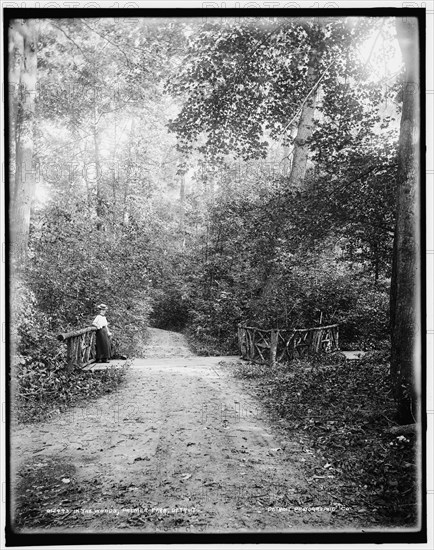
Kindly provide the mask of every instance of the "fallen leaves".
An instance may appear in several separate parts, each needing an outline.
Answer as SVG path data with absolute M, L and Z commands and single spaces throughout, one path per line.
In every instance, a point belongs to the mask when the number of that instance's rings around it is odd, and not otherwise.
M 416 515 L 415 496 L 416 470 L 414 464 L 414 437 L 390 440 L 389 429 L 394 407 L 390 389 L 389 365 L 377 358 L 373 361 L 368 354 L 356 364 L 318 366 L 314 369 L 302 368 L 298 363 L 282 365 L 275 369 L 264 370 L 262 366 L 251 365 L 234 367 L 233 371 L 239 378 L 247 378 L 273 417 L 280 416 L 279 425 L 291 439 L 299 444 L 305 456 L 297 458 L 311 484 L 333 484 L 333 490 L 341 490 L 347 502 L 362 503 L 369 509 L 377 509 L 376 519 L 397 525 L 411 525 Z M 345 491 L 345 484 L 350 480 L 354 483 L 349 491 Z M 276 453 L 276 449 L 270 449 L 268 454 Z M 257 377 L 256 384 L 251 382 Z

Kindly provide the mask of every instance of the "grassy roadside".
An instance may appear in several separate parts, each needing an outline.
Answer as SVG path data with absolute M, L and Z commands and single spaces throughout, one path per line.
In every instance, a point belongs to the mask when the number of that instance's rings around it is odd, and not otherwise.
M 241 379 L 262 402 L 272 417 L 289 438 L 307 442 L 319 460 L 303 462 L 306 477 L 328 492 L 336 495 L 340 502 L 354 510 L 360 518 L 364 515 L 379 524 L 390 526 L 414 526 L 417 516 L 416 469 L 416 435 L 395 436 L 388 431 L 393 425 L 394 404 L 391 393 L 386 354 L 374 352 L 366 355 L 362 360 L 349 362 L 335 356 L 334 364 L 326 364 L 333 360 L 330 356 L 315 364 L 299 361 L 295 361 L 288 365 L 277 365 L 273 368 L 254 364 L 234 365 L 232 369 L 234 376 Z

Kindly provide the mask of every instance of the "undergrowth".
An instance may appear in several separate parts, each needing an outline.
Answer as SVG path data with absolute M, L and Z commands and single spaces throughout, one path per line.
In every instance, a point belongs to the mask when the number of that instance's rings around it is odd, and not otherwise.
M 24 360 L 19 364 L 15 366 L 13 412 L 15 420 L 22 423 L 43 421 L 51 416 L 89 399 L 96 398 L 113 391 L 121 384 L 125 377 L 126 371 L 126 365 L 122 368 L 111 368 L 99 371 L 83 371 L 79 366 L 74 366 L 68 369 L 62 361 L 48 363 L 34 362 L 30 364 Z
M 95 398 L 115 390 L 125 377 L 125 369 L 111 368 L 101 371 L 84 371 L 77 365 L 68 366 L 66 358 L 66 345 L 59 342 L 56 336 L 62 329 L 67 330 L 60 322 L 55 332 L 51 328 L 52 318 L 47 317 L 38 306 L 34 293 L 25 287 L 14 293 L 22 301 L 17 306 L 13 326 L 17 328 L 12 339 L 15 343 L 15 352 L 11 356 L 10 377 L 11 375 L 12 418 L 18 422 L 38 422 L 90 398 Z M 126 329 L 115 334 L 113 341 L 112 357 L 120 357 L 133 339 L 134 334 Z
M 392 397 L 388 363 L 385 352 L 368 354 L 364 359 L 351 362 L 335 358 L 335 364 L 327 365 L 296 361 L 288 365 L 277 365 L 273 368 L 254 364 L 236 365 L 233 371 L 238 378 L 249 379 L 253 384 L 254 390 L 274 418 L 283 419 L 285 430 L 293 437 L 301 435 L 307 439 L 323 463 L 320 469 L 310 471 L 309 475 L 319 474 L 338 486 L 339 479 L 344 501 L 390 525 L 410 525 L 415 522 L 417 507 L 415 485 L 417 473 L 416 462 L 416 435 L 395 436 L 388 431 L 393 424 L 395 405 Z M 306 463 L 304 468 L 315 468 Z

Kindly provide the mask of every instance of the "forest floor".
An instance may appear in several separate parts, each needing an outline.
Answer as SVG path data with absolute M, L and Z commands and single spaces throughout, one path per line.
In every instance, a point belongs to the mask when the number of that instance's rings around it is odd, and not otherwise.
M 323 475 L 307 478 L 305 464 L 309 463 L 323 469 L 324 465 L 305 440 L 288 438 L 278 424 L 272 422 L 258 400 L 248 393 L 242 380 L 235 379 L 228 366 L 239 359 L 235 357 L 199 357 L 192 354 L 182 334 L 150 328 L 148 343 L 141 349 L 143 358 L 134 360 L 126 375 L 126 381 L 114 392 L 80 407 L 76 407 L 47 422 L 12 426 L 11 434 L 11 463 L 15 512 L 15 531 L 20 532 L 186 532 L 295 531 L 375 528 L 375 524 L 361 518 L 358 510 L 339 502 L 339 488 L 325 469 Z

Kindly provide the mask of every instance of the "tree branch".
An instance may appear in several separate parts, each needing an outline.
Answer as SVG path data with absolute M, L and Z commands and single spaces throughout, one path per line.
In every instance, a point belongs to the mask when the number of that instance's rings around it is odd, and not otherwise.
M 128 66 L 132 63 L 125 52 L 120 46 L 108 39 L 108 38 L 97 31 L 89 25 L 82 19 L 80 19 L 81 23 L 91 30 L 93 32 L 99 36 L 103 39 L 108 43 L 117 49 L 122 53 L 125 58 L 127 62 L 127 66 Z
M 73 38 L 72 38 L 60 27 L 54 23 L 53 24 L 53 20 L 50 20 L 51 25 L 61 32 L 70 42 L 74 44 L 76 48 L 80 51 L 88 63 L 93 64 L 93 61 L 89 59 L 82 49 L 76 42 Z

